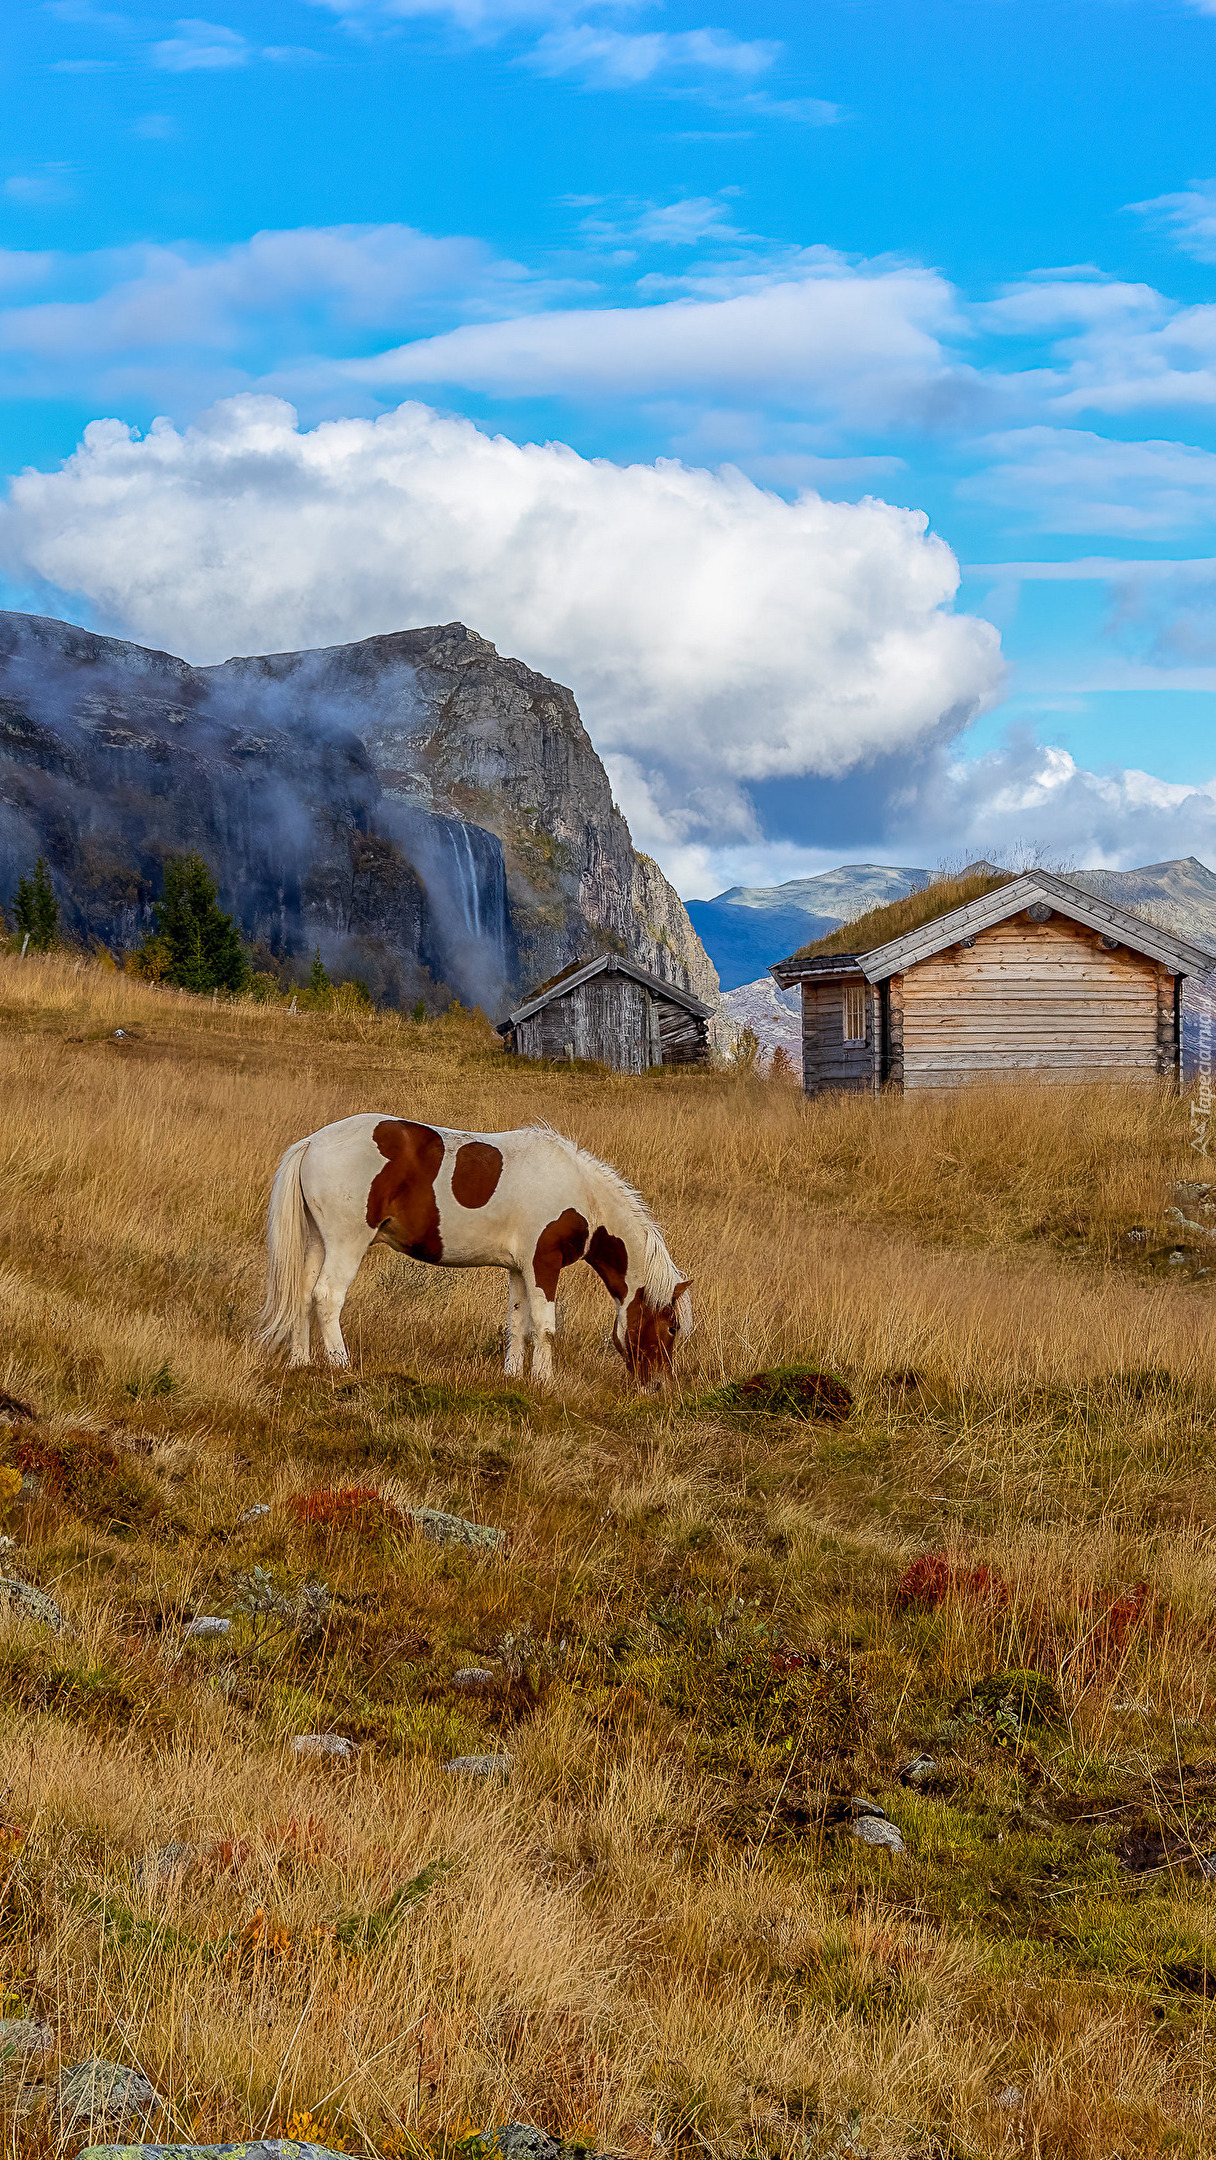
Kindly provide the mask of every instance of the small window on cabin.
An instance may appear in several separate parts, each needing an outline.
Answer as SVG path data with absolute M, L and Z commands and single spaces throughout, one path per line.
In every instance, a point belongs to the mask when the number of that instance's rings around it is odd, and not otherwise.
M 864 985 L 846 984 L 842 988 L 843 1010 L 843 1038 L 846 1043 L 864 1043 L 866 1034 Z

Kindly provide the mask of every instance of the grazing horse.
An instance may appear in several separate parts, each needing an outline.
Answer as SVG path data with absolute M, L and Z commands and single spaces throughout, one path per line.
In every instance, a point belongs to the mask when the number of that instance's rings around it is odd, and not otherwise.
M 290 1341 L 290 1365 L 309 1363 L 311 1315 L 315 1307 L 325 1353 L 333 1366 L 349 1363 L 339 1323 L 346 1295 L 368 1248 L 375 1242 L 436 1266 L 503 1266 L 509 1275 L 505 1370 L 512 1378 L 523 1374 L 526 1341 L 532 1337 L 532 1378 L 543 1383 L 552 1378 L 557 1286 L 562 1268 L 585 1259 L 617 1302 L 612 1340 L 637 1382 L 659 1382 L 671 1369 L 676 1339 L 692 1327 L 691 1294 L 642 1200 L 614 1170 L 544 1125 L 496 1134 L 473 1134 L 372 1113 L 345 1118 L 288 1147 L 278 1166 L 267 1213 L 268 1283 L 261 1338 L 272 1346 Z

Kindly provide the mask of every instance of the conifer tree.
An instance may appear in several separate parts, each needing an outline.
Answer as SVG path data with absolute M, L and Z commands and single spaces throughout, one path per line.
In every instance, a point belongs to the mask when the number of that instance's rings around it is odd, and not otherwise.
M 332 989 L 331 980 L 321 958 L 319 945 L 315 950 L 307 988 L 310 995 L 321 1001 Z
M 199 994 L 221 989 L 237 993 L 248 986 L 251 971 L 233 918 L 218 907 L 216 883 L 201 854 L 191 853 L 166 863 L 163 894 L 155 909 L 157 931 L 144 948 L 160 979 Z
M 35 951 L 49 951 L 58 940 L 59 906 L 44 859 L 39 856 L 32 879 L 22 877 L 18 883 L 14 907 L 18 935 L 28 940 L 29 948 Z

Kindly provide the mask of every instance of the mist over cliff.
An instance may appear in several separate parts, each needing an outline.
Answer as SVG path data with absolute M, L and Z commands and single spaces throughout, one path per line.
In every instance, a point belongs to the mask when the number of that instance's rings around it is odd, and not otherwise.
M 718 981 L 680 902 L 654 863 L 636 854 L 572 695 L 456 624 L 308 652 L 237 658 L 211 669 L 43 617 L 0 613 L 0 900 L 41 853 L 49 864 L 69 930 L 121 950 L 137 944 L 149 926 L 166 856 L 191 848 L 205 855 L 243 932 L 284 963 L 319 948 L 332 972 L 360 976 L 389 1003 L 449 990 L 496 1012 L 519 990 L 574 960 L 612 946 L 712 1000 Z

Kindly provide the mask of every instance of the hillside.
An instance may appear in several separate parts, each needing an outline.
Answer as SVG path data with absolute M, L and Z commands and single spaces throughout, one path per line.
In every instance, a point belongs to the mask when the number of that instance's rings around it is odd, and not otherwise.
M 0 902 L 40 853 L 47 857 L 71 932 L 123 950 L 147 930 L 166 854 L 195 847 L 207 857 L 244 932 L 280 957 L 307 959 L 317 944 L 334 971 L 364 977 L 380 1000 L 399 1004 L 444 989 L 497 1011 L 518 988 L 609 945 L 714 1002 L 718 981 L 677 897 L 655 864 L 636 852 L 571 695 L 457 624 L 311 652 L 240 658 L 210 669 L 45 618 L 0 614 Z
M 60 2073 L 96 2056 L 137 2067 L 162 2101 L 160 2137 L 226 2140 L 280 2132 L 379 2160 L 451 2160 L 467 2132 L 525 2120 L 582 2156 L 1063 2156 L 1210 2154 L 1211 1871 L 1216 1845 L 1214 1194 L 1194 1179 L 1185 1106 L 1156 1091 L 981 1089 L 947 1101 L 822 1100 L 722 1070 L 620 1077 L 520 1068 L 469 1013 L 428 1021 L 204 1003 L 66 960 L 0 959 L 0 1448 L 7 1536 L 0 1715 L 6 2016 L 0 2107 L 15 2160 L 71 2159 L 90 2134 L 83 2118 L 58 2135 Z M 253 1345 L 267 1184 L 286 1141 L 368 1106 L 488 1131 L 544 1116 L 614 1162 L 651 1201 L 693 1283 L 697 1324 L 668 1399 L 634 1396 L 604 1340 L 612 1306 L 585 1267 L 563 1281 L 558 1384 L 545 1398 L 501 1376 L 502 1277 L 372 1256 L 347 1305 L 351 1372 L 286 1374 Z M 733 1384 L 776 1364 L 831 1368 L 855 1396 L 843 1424 Z M 491 1756 L 485 1776 L 441 1766 Z

